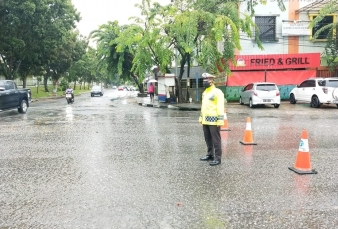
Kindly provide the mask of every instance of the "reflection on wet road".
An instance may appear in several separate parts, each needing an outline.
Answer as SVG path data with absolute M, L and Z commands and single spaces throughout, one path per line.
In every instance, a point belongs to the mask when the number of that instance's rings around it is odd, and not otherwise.
M 336 140 L 338 135 L 334 129 L 338 124 L 336 108 L 315 109 L 302 105 L 282 104 L 280 108 L 259 108 L 251 109 L 246 106 L 227 105 L 230 132 L 222 132 L 223 157 L 221 166 L 212 167 L 198 160 L 206 151 L 201 126 L 197 123 L 199 112 L 152 108 L 140 106 L 135 102 L 136 92 L 119 92 L 115 90 L 106 90 L 103 97 L 91 97 L 87 93 L 75 98 L 75 103 L 68 105 L 64 99 L 58 99 L 34 102 L 25 115 L 10 111 L 0 113 L 0 228 L 282 228 L 335 228 L 338 223 L 337 216 L 338 206 L 336 190 L 338 170 L 336 165 L 338 144 Z M 300 176 L 287 169 L 294 164 L 303 127 L 308 130 L 312 166 L 318 171 L 317 175 Z M 239 143 L 243 138 L 247 116 L 251 116 L 253 135 L 256 146 L 244 146 Z

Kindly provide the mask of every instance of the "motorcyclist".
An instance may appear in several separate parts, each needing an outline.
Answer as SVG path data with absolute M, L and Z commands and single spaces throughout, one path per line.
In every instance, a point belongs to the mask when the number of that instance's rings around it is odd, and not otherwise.
M 65 92 L 65 94 L 71 94 L 72 95 L 72 99 L 74 102 L 74 95 L 73 90 L 69 85 Z

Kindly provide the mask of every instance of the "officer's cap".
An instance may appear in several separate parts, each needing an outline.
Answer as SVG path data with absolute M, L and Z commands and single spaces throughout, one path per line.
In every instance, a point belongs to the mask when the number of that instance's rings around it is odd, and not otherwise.
M 215 77 L 215 76 L 208 73 L 203 73 L 202 75 L 203 79 L 214 79 Z

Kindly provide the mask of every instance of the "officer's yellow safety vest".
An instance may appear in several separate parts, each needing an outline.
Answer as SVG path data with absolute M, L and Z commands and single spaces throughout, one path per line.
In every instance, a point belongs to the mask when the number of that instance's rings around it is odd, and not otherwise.
M 224 125 L 224 95 L 222 91 L 214 86 L 214 85 L 209 86 L 211 87 L 206 88 L 202 95 L 202 102 L 201 113 L 198 121 L 205 125 L 215 125 L 220 126 Z

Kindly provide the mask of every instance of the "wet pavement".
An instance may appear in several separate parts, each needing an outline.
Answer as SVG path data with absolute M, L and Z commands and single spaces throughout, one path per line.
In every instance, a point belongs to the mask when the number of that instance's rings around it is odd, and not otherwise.
M 311 108 L 307 105 L 292 105 L 285 102 L 277 109 L 269 106 L 251 109 L 237 104 L 226 104 L 230 131 L 222 131 L 222 165 L 212 167 L 199 160 L 206 150 L 201 127 L 198 123 L 199 112 L 175 109 L 159 109 L 140 105 L 136 93 L 107 90 L 103 97 L 91 97 L 85 94 L 75 98 L 75 103 L 68 106 L 64 99 L 34 101 L 25 116 L 12 111 L 0 112 L 0 228 L 191 228 L 338 228 L 337 160 L 338 135 L 336 131 L 338 110 L 333 106 L 325 106 L 319 109 Z M 308 129 L 311 165 L 319 174 L 311 175 L 299 175 L 289 170 L 295 162 L 303 128 Z M 247 117 L 251 117 L 253 137 L 257 145 L 245 147 L 238 142 L 243 139 Z

